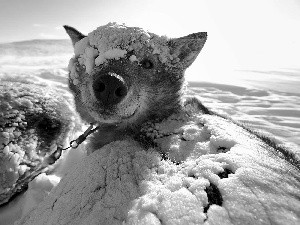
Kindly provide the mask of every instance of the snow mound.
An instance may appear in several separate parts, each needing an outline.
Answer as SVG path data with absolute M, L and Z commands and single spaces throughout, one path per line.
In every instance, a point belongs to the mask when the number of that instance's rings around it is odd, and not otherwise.
M 191 121 L 186 115 L 176 115 L 168 118 L 160 124 L 151 123 L 145 128 L 147 138 L 152 138 L 157 144 L 161 152 L 154 149 L 145 150 L 136 142 L 132 140 L 117 141 L 109 144 L 89 155 L 64 177 L 60 183 L 38 207 L 29 215 L 16 223 L 24 225 L 61 224 L 183 224 L 300 224 L 300 192 L 299 175 L 298 170 L 276 154 L 259 139 L 239 126 L 218 116 L 206 115 L 194 116 Z
M 107 62 L 107 60 L 113 59 L 118 60 L 125 57 L 130 52 L 134 52 L 136 55 L 130 55 L 130 62 L 141 61 L 137 56 L 138 54 L 147 50 L 149 54 L 157 54 L 161 62 L 169 66 L 173 63 L 179 60 L 175 55 L 171 55 L 168 45 L 168 38 L 164 36 L 159 36 L 153 33 L 147 32 L 141 28 L 135 27 L 128 27 L 123 24 L 122 25 L 115 23 L 108 23 L 109 24 L 100 27 L 88 34 L 88 36 L 82 39 L 75 44 L 74 49 L 75 56 L 70 60 L 69 65 L 70 76 L 73 80 L 74 85 L 77 85 L 79 81 L 77 71 L 76 73 L 77 62 L 78 60 L 79 65 L 85 67 L 85 72 L 90 75 L 95 66 L 101 65 Z

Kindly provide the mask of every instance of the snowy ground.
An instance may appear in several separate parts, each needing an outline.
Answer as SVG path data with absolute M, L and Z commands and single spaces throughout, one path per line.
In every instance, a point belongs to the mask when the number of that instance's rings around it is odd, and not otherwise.
M 273 136 L 280 142 L 291 147 L 299 149 L 300 143 L 300 108 L 299 104 L 300 100 L 300 92 L 299 85 L 300 83 L 299 70 L 287 70 L 283 72 L 273 71 L 243 71 L 227 74 L 229 80 L 234 78 L 234 84 L 222 83 L 216 83 L 217 81 L 206 79 L 201 79 L 202 74 L 199 74 L 199 81 L 195 82 L 190 82 L 189 86 L 188 93 L 192 95 L 198 95 L 205 105 L 222 114 L 229 115 L 235 119 L 241 121 L 254 128 L 260 130 Z M 5 76 L 15 76 L 28 81 L 38 83 L 47 83 L 52 86 L 59 89 L 66 97 L 71 98 L 70 94 L 67 87 L 67 67 L 69 58 L 73 55 L 73 51 L 69 40 L 55 41 L 36 41 L 15 43 L 13 44 L 0 44 L 0 77 Z M 21 196 L 16 203 L 0 208 L 0 225 L 10 224 L 14 216 L 22 211 L 20 209 L 20 204 L 24 204 L 25 198 L 30 199 L 27 201 L 34 201 L 29 192 L 27 196 Z M 44 181 L 48 178 L 40 177 L 38 182 L 47 186 L 42 190 L 46 193 L 54 184 L 49 181 Z M 73 157 L 74 162 L 83 155 L 74 151 Z M 36 190 L 34 182 L 31 186 L 32 191 Z M 63 166 L 67 167 L 71 163 L 67 163 Z

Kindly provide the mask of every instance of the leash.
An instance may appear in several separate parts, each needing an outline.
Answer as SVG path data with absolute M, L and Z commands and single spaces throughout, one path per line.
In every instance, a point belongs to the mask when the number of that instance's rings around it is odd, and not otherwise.
M 31 178 L 26 177 L 22 179 L 19 181 L 20 183 L 25 182 L 26 179 L 34 180 L 32 179 L 40 174 L 40 173 L 47 172 L 47 166 L 50 165 L 54 164 L 61 156 L 62 155 L 62 151 L 66 150 L 70 148 L 76 149 L 82 142 L 86 140 L 87 136 L 88 136 L 93 133 L 97 130 L 99 129 L 99 125 L 96 126 L 94 123 L 91 123 L 87 130 L 81 135 L 76 139 L 71 141 L 68 147 L 66 148 L 64 148 L 58 147 L 57 150 L 47 157 L 45 157 L 41 165 L 34 171 L 32 171 Z M 3 149 L 11 143 L 13 143 L 13 141 L 11 141 L 7 143 L 9 144 L 3 144 Z
M 61 157 L 62 151 L 66 150 L 70 148 L 76 149 L 82 142 L 86 140 L 87 136 L 88 136 L 96 131 L 99 127 L 100 126 L 95 126 L 94 123 L 91 123 L 87 130 L 81 135 L 76 139 L 71 141 L 68 147 L 64 148 L 62 148 L 58 147 L 56 151 L 55 151 L 45 159 L 47 164 L 50 165 L 54 164 L 58 158 L 59 159 Z
M 67 148 L 64 148 L 58 147 L 57 150 L 47 157 L 48 164 L 50 165 L 54 164 L 57 159 L 59 159 L 62 153 L 62 151 L 66 150 L 70 148 L 76 149 L 82 142 L 86 140 L 87 136 L 88 136 L 96 131 L 99 127 L 100 126 L 96 126 L 94 129 L 95 124 L 91 123 L 87 130 L 81 135 L 76 139 L 71 141 L 70 144 Z M 9 145 L 10 143 L 14 143 L 13 139 L 6 144 L 2 143 L 3 147 L 1 150 L 3 151 L 5 147 Z

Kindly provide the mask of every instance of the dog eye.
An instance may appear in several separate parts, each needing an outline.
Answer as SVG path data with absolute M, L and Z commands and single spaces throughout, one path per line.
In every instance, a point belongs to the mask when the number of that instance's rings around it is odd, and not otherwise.
M 150 60 L 146 59 L 141 62 L 141 66 L 146 69 L 150 69 L 153 68 L 153 64 Z

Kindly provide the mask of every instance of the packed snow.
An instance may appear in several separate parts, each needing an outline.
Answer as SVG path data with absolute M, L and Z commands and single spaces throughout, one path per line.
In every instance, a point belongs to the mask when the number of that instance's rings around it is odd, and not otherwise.
M 220 83 L 216 80 L 209 82 L 191 82 L 187 94 L 200 96 L 202 102 L 213 110 L 223 115 L 229 115 L 253 128 L 259 129 L 275 138 L 281 143 L 289 146 L 294 149 L 299 149 L 300 141 L 299 105 L 300 99 L 300 91 L 296 88 L 291 88 L 300 82 L 298 74 L 296 70 L 288 75 L 294 79 L 286 79 L 285 72 L 273 74 L 271 70 L 263 77 L 259 71 L 250 73 L 256 75 L 257 80 L 252 79 L 250 83 L 248 77 L 240 71 L 239 76 L 234 77 L 235 85 Z M 72 99 L 67 86 L 68 62 L 73 51 L 70 41 L 52 41 L 50 47 L 47 41 L 30 42 L 6 45 L 1 43 L 0 48 L 6 50 L 0 52 L 0 76 L 16 77 L 21 80 L 33 83 L 45 83 L 55 88 L 67 99 Z M 10 204 L 0 207 L 0 225 L 9 225 L 28 212 L 30 207 L 27 210 L 24 206 L 25 197 L 32 207 L 38 201 L 31 196 L 26 194 L 19 196 Z M 181 187 L 181 180 L 172 179 L 174 184 L 170 184 L 159 194 L 150 192 L 135 203 L 130 214 L 132 218 L 136 218 L 137 209 L 141 209 L 141 213 L 154 210 L 156 200 L 163 198 L 163 194 L 168 192 L 169 188 L 176 186 Z M 71 149 L 56 175 L 61 178 L 66 172 L 84 158 L 83 145 L 79 149 Z M 30 185 L 30 189 L 39 192 L 38 196 L 44 196 L 54 184 L 58 180 L 48 181 L 55 177 L 41 177 L 34 181 L 35 185 Z M 189 124 L 183 137 L 190 141 L 197 134 L 201 133 L 201 129 Z M 173 137 L 173 157 L 184 157 L 177 153 L 181 141 Z M 217 206 L 211 206 L 212 211 L 208 211 L 208 216 L 215 210 L 225 217 L 228 215 Z M 206 154 L 207 147 L 204 141 L 196 146 L 202 154 Z M 221 142 L 228 148 L 236 144 L 235 140 L 225 139 Z M 189 189 L 196 193 L 197 187 L 205 186 L 207 181 L 202 183 L 191 185 Z M 186 191 L 178 189 L 178 196 L 192 197 Z M 232 180 L 239 191 L 243 189 L 234 176 Z M 215 144 L 219 144 L 216 133 L 210 140 Z M 248 170 L 240 170 L 240 177 L 247 176 Z M 199 79 L 207 80 L 209 78 L 204 74 L 199 74 Z M 164 182 L 171 176 L 173 167 L 171 163 L 168 170 L 170 174 Z M 145 218 L 156 220 L 150 213 Z M 232 74 L 226 74 L 228 81 Z M 132 56 L 131 61 L 139 60 Z M 124 142 L 119 148 L 125 147 Z M 245 192 L 249 197 L 252 193 Z M 152 202 L 151 196 L 156 196 Z M 165 204 L 175 204 L 170 201 Z M 294 215 L 288 214 L 291 218 Z M 276 79 L 272 79 L 275 75 Z M 225 184 L 225 180 L 221 181 Z

